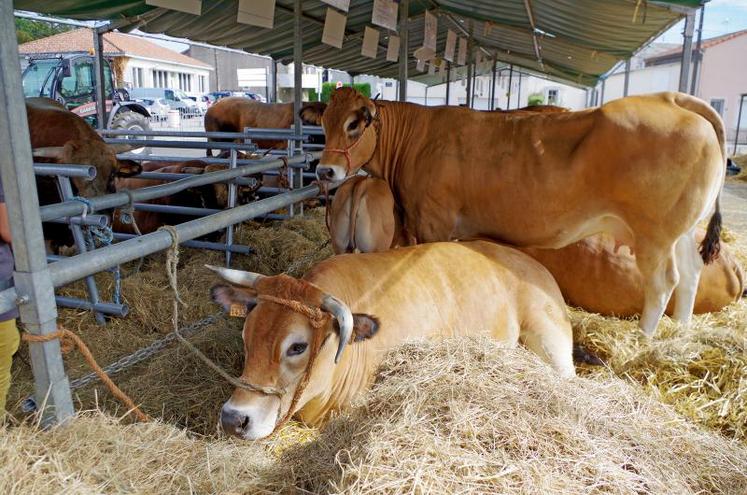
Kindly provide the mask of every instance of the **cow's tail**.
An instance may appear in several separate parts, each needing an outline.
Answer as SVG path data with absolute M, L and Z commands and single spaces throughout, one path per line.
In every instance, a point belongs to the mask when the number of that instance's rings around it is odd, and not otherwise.
M 678 106 L 696 113 L 708 121 L 712 126 L 717 137 L 719 144 L 723 161 L 724 173 L 721 177 L 723 182 L 728 161 L 726 147 L 726 135 L 724 123 L 720 115 L 709 105 L 705 102 L 692 96 L 682 93 L 675 93 L 675 102 Z M 708 264 L 717 258 L 720 251 L 720 238 L 722 223 L 719 200 L 720 200 L 720 191 L 714 203 L 714 212 L 709 221 L 706 231 L 706 235 L 700 245 L 699 251 L 704 263 Z M 718 187 L 722 188 L 722 184 Z
M 204 116 L 204 127 L 206 132 L 214 132 L 218 131 L 218 125 L 209 109 Z M 213 157 L 212 150 L 209 146 L 206 150 L 206 157 Z M 207 139 L 208 144 L 216 140 L 209 137 Z

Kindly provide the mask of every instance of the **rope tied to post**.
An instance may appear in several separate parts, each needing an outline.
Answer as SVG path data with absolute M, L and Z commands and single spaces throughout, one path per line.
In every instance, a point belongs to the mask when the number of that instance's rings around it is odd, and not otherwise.
M 57 331 L 43 335 L 36 335 L 25 332 L 22 333 L 22 340 L 26 342 L 42 343 L 51 341 L 59 338 L 61 346 L 75 346 L 84 358 L 87 363 L 100 379 L 107 387 L 115 398 L 124 404 L 135 416 L 138 421 L 146 422 L 152 419 L 140 409 L 129 396 L 118 387 L 96 361 L 90 350 L 83 340 L 76 334 L 58 324 Z

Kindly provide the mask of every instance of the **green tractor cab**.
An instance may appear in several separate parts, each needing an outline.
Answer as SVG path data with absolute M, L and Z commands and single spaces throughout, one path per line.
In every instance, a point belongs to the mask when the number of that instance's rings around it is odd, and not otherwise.
M 98 127 L 94 60 L 92 56 L 83 54 L 64 54 L 28 57 L 22 58 L 22 77 L 24 97 L 46 97 L 55 100 L 72 112 L 82 117 L 94 128 Z M 136 102 L 129 101 L 129 96 L 125 90 L 113 90 L 112 75 L 109 63 L 104 60 L 104 84 L 107 97 L 105 104 L 107 119 L 105 129 L 118 129 L 138 131 L 150 131 L 149 113 L 144 106 Z M 131 151 L 135 153 L 149 153 L 147 147 Z M 142 139 L 142 136 L 132 136 L 133 139 Z M 125 139 L 129 136 L 117 136 Z

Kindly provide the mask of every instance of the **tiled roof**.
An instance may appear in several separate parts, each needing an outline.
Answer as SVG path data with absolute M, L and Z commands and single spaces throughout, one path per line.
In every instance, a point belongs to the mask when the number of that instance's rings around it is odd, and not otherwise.
M 747 29 L 745 30 L 738 31 L 715 37 L 702 40 L 702 49 L 705 50 L 719 44 L 729 41 L 733 39 L 747 34 Z M 681 55 L 682 51 L 682 45 L 678 46 L 680 47 L 661 52 L 646 58 L 646 61 L 658 59 L 663 59 Z M 693 49 L 695 49 L 695 42 L 693 42 Z
M 185 65 L 207 68 L 212 68 L 208 64 L 164 47 L 137 36 L 114 32 L 104 33 L 104 56 L 130 56 L 147 58 Z M 19 54 L 63 53 L 70 52 L 93 52 L 93 36 L 91 30 L 82 28 L 56 34 L 52 36 L 32 41 L 19 45 Z

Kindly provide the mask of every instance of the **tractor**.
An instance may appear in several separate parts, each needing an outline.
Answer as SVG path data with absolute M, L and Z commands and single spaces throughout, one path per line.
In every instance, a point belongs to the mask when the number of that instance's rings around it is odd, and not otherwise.
M 48 97 L 60 103 L 74 113 L 82 117 L 94 127 L 98 127 L 94 60 L 92 56 L 83 54 L 58 54 L 23 57 L 21 61 L 23 70 L 22 75 L 24 97 Z M 112 81 L 112 73 L 108 61 L 104 60 L 103 66 L 105 91 L 107 95 L 106 104 L 106 112 L 108 116 L 105 128 L 144 131 L 150 130 L 149 118 L 150 114 L 141 103 L 129 101 L 129 94 L 123 89 L 115 90 Z M 141 148 L 132 152 L 148 153 L 147 148 Z

